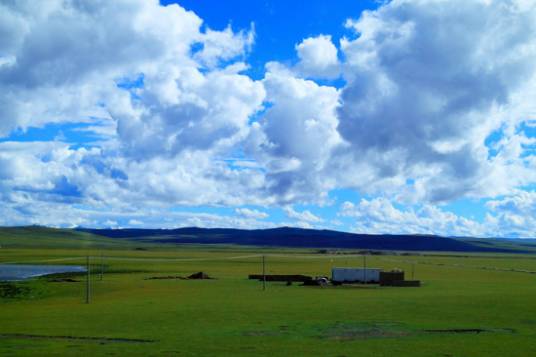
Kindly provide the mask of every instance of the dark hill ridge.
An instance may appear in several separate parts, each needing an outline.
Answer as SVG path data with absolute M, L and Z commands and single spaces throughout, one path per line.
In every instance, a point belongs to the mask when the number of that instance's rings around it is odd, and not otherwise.
M 469 240 L 449 238 L 430 235 L 380 235 L 358 234 L 326 230 L 305 229 L 285 227 L 269 229 L 247 230 L 219 228 L 207 228 L 187 227 L 175 229 L 91 229 L 79 228 L 79 230 L 107 237 L 150 242 L 169 243 L 222 244 L 230 244 L 254 246 L 268 246 L 310 248 L 340 248 L 413 251 L 485 252 L 512 252 L 521 253 L 525 251 L 506 247 L 496 247 L 473 243 Z

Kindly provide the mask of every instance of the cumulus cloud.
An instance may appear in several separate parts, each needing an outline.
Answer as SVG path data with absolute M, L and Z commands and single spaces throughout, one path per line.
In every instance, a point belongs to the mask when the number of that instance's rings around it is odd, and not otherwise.
M 312 81 L 296 77 L 289 69 L 278 63 L 272 62 L 267 65 L 267 72 L 263 81 L 269 106 L 261 120 L 252 125 L 247 144 L 247 153 L 251 155 L 267 169 L 266 179 L 270 195 L 275 195 L 280 202 L 288 202 L 322 196 L 326 192 L 329 184 L 325 179 L 325 173 L 334 149 L 339 146 L 342 142 L 336 129 L 338 122 L 336 115 L 339 95 L 338 90 L 333 87 L 319 85 Z
M 288 206 L 283 208 L 288 218 L 294 219 L 300 222 L 315 223 L 324 221 L 321 218 L 315 215 L 308 210 L 305 210 L 300 212 L 295 210 L 292 207 Z M 304 228 L 310 227 L 310 225 L 306 225 L 308 226 L 304 226 Z
M 492 211 L 486 218 L 487 224 L 490 228 L 490 235 L 497 236 L 510 236 L 526 238 L 529 237 L 536 237 L 536 191 L 523 191 L 519 190 L 508 196 L 497 200 L 492 200 L 487 203 L 487 207 Z
M 344 202 L 341 206 L 339 215 L 343 217 L 352 217 L 355 221 L 355 231 L 361 233 L 371 233 L 384 234 L 388 233 L 407 234 L 433 234 L 445 236 L 481 236 L 484 232 L 484 227 L 478 222 L 462 217 L 456 215 L 450 212 L 444 211 L 432 205 L 424 205 L 416 210 L 410 208 L 404 209 L 400 209 L 394 206 L 392 202 L 384 198 L 375 198 L 370 200 L 362 199 L 357 205 L 351 202 Z
M 252 22 L 250 32 L 240 31 L 238 33 L 234 33 L 230 25 L 224 31 L 216 31 L 209 29 L 203 34 L 201 35 L 202 49 L 195 54 L 194 58 L 198 60 L 202 63 L 210 67 L 217 66 L 219 62 L 233 59 L 239 56 L 243 56 L 250 50 L 255 38 L 254 25 Z
M 117 119 L 119 137 L 128 153 L 135 156 L 173 155 L 183 150 L 208 150 L 223 146 L 229 147 L 247 134 L 248 118 L 259 109 L 264 98 L 264 90 L 261 84 L 252 80 L 247 76 L 219 71 L 214 71 L 206 75 L 194 68 L 177 68 L 173 66 L 166 69 L 160 67 L 157 73 L 145 75 L 145 87 L 138 92 L 139 97 L 136 101 L 132 113 L 112 112 L 112 116 Z
M 416 207 L 398 207 L 386 198 L 363 199 L 356 204 L 348 201 L 344 202 L 340 207 L 338 215 L 342 217 L 351 218 L 354 222 L 354 231 L 362 233 L 374 233 L 383 234 L 387 233 L 412 234 L 418 233 L 425 234 L 434 234 L 444 236 L 510 237 L 527 238 L 536 237 L 536 192 L 530 191 L 517 190 L 506 197 L 486 202 L 486 206 L 489 210 L 483 222 L 457 215 L 430 204 L 421 205 Z
M 269 107 L 262 119 L 251 127 L 250 142 L 257 150 L 252 155 L 266 167 L 270 191 L 281 202 L 316 200 L 334 187 L 352 187 L 369 194 L 385 194 L 405 203 L 444 202 L 461 197 L 486 197 L 509 193 L 512 189 L 535 182 L 534 161 L 526 148 L 533 143 L 522 128 L 534 119 L 536 108 L 530 99 L 536 88 L 536 39 L 525 32 L 535 33 L 536 8 L 514 1 L 506 3 L 423 1 L 392 1 L 373 11 L 366 12 L 357 20 L 348 20 L 347 27 L 356 33 L 356 38 L 344 38 L 340 45 L 345 59 L 341 64 L 346 85 L 341 90 L 302 79 L 310 75 L 304 68 L 317 68 L 336 64 L 336 51 L 315 51 L 323 46 L 335 47 L 328 36 L 309 38 L 296 46 L 300 63 L 292 69 L 278 63 L 268 63 L 264 81 Z M 315 136 L 305 129 L 308 114 L 323 125 Z M 308 153 L 302 156 L 287 143 L 304 148 Z M 494 134 L 503 138 L 491 148 L 490 141 Z M 319 53 L 333 53 L 324 59 Z M 319 112 L 318 103 L 325 111 Z
M 365 12 L 358 20 L 349 20 L 346 25 L 357 33 L 357 39 L 343 39 L 341 46 L 346 58 L 344 76 L 348 84 L 342 91 L 338 130 L 344 139 L 351 144 L 356 158 L 375 162 L 374 167 L 377 178 L 411 178 L 421 185 L 420 200 L 443 201 L 469 194 L 479 194 L 478 182 L 493 172 L 485 141 L 492 132 L 504 126 L 514 128 L 527 117 L 518 116 L 520 92 L 535 85 L 536 57 L 536 7 L 532 2 L 512 1 L 435 1 L 392 1 L 374 11 Z
M 269 215 L 265 212 L 259 211 L 259 210 L 244 208 L 238 208 L 234 211 L 240 216 L 242 216 L 248 218 L 261 219 L 265 219 L 269 217 Z
M 233 216 L 165 213 L 166 208 L 179 205 L 212 205 L 280 207 L 287 216 L 306 228 L 326 221 L 308 211 L 298 212 L 291 207 L 299 203 L 330 204 L 329 191 L 339 188 L 351 188 L 375 198 L 344 206 L 340 216 L 356 218 L 356 230 L 378 232 L 434 233 L 452 235 L 534 235 L 532 193 L 520 189 L 536 183 L 535 139 L 532 132 L 536 118 L 536 4 L 526 1 L 394 0 L 345 23 L 351 34 L 336 45 L 329 34 L 308 37 L 296 45 L 297 65 L 268 62 L 261 81 L 247 76 L 247 60 L 256 39 L 254 24 L 245 29 L 212 29 L 200 17 L 178 5 L 161 6 L 157 0 L 79 1 L 54 0 L 45 2 L 20 1 L 0 3 L 0 138 L 53 123 L 76 123 L 75 133 L 94 137 L 89 145 L 80 145 L 59 134 L 54 141 L 29 143 L 9 141 L 0 142 L 0 195 L 3 224 L 26 223 L 69 225 L 102 225 L 111 220 L 119 225 L 158 225 L 158 217 L 164 217 L 162 225 L 208 225 L 266 227 L 272 225 L 266 212 L 252 208 L 236 208 Z M 451 214 L 431 204 L 461 197 L 488 198 L 486 225 Z M 339 88 L 318 81 L 341 77 L 345 83 Z
M 25 225 L 29 224 L 44 225 L 59 227 L 105 227 L 122 228 L 132 226 L 147 228 L 177 228 L 184 227 L 237 228 L 249 229 L 260 228 L 272 228 L 276 226 L 273 222 L 252 218 L 221 214 L 214 214 L 184 211 L 180 212 L 171 211 L 165 208 L 143 207 L 131 210 L 125 209 L 119 210 L 115 207 L 108 206 L 95 209 L 87 209 L 62 203 L 55 203 L 35 201 L 30 205 L 25 205 L 23 209 L 19 206 L 6 205 L 0 206 L 0 225 Z
M 57 121 L 91 121 L 93 117 L 111 117 L 118 121 L 121 136 L 128 142 L 132 135 L 129 131 L 146 132 L 137 140 L 145 144 L 148 139 L 173 147 L 176 140 L 198 142 L 205 148 L 213 135 L 223 137 L 230 136 L 243 128 L 248 116 L 258 108 L 263 96 L 262 86 L 256 85 L 247 77 L 218 71 L 202 73 L 200 67 L 206 64 L 213 66 L 220 61 L 228 61 L 244 54 L 254 41 L 252 31 L 234 33 L 230 27 L 220 32 L 213 30 L 200 31 L 202 20 L 196 15 L 177 5 L 160 6 L 157 1 L 134 1 L 98 2 L 52 1 L 36 6 L 31 2 L 2 3 L 1 12 L 12 20 L 5 23 L 7 38 L 2 44 L 1 53 L 14 60 L 0 67 L 1 134 L 7 135 L 14 128 L 24 128 Z M 119 81 L 140 75 L 144 76 L 144 84 L 135 102 L 130 103 L 130 94 L 115 85 Z M 203 48 L 192 56 L 192 47 L 197 43 Z M 158 127 L 164 132 L 152 132 Z M 200 134 L 194 138 L 192 132 Z
M 201 21 L 197 16 L 177 6 L 161 7 L 155 2 L 108 2 L 104 1 L 89 3 L 69 1 L 51 1 L 39 4 L 29 1 L 2 3 L 0 12 L 13 20 L 7 23 L 7 45 L 0 51 L 13 59 L 12 64 L 0 67 L 1 96 L 0 96 L 2 123 L 0 134 L 5 134 L 16 127 L 40 126 L 48 122 L 89 120 L 93 116 L 106 115 L 100 103 L 106 98 L 121 95 L 112 79 L 137 71 L 139 67 L 167 55 L 189 52 L 189 44 L 196 39 Z
M 303 40 L 300 44 L 296 45 L 296 49 L 299 61 L 295 69 L 301 74 L 306 77 L 321 78 L 331 79 L 339 76 L 340 72 L 338 56 L 338 52 L 329 35 L 321 35 L 316 37 L 310 37 Z
M 73 1 L 52 1 L 41 4 L 22 1 L 14 3 L 2 3 L 0 14 L 10 20 L 3 22 L 0 31 L 6 34 L 0 44 L 3 57 L 0 68 L 0 135 L 7 135 L 16 128 L 38 127 L 54 122 L 87 122 L 81 130 L 94 133 L 103 140 L 93 149 L 76 149 L 63 145 L 64 156 L 56 156 L 58 148 L 37 152 L 4 153 L 4 191 L 12 194 L 16 187 L 31 187 L 35 199 L 36 189 L 54 191 L 55 183 L 68 187 L 90 202 L 114 202 L 119 196 L 126 201 L 140 199 L 167 203 L 211 203 L 232 201 L 231 186 L 244 187 L 244 191 L 262 184 L 256 172 L 245 169 L 238 174 L 216 161 L 248 133 L 248 120 L 261 106 L 264 96 L 264 85 L 238 73 L 246 67 L 239 61 L 253 44 L 254 30 L 234 32 L 229 26 L 222 31 L 209 29 L 201 30 L 202 19 L 177 5 L 162 6 L 156 1 L 79 2 Z

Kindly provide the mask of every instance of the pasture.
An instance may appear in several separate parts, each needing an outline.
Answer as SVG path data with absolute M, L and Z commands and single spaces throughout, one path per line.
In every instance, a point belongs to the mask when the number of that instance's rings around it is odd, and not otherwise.
M 386 269 L 401 268 L 409 275 L 415 266 L 415 278 L 423 281 L 421 288 L 380 287 L 376 285 L 329 287 L 313 287 L 269 282 L 263 292 L 261 282 L 247 279 L 248 274 L 260 274 L 262 255 L 266 257 L 266 274 L 285 274 L 329 275 L 333 266 L 361 266 L 363 257 L 353 254 L 320 254 L 313 250 L 218 246 L 141 245 L 123 241 L 121 246 L 103 239 L 93 243 L 90 236 L 83 237 L 78 246 L 55 240 L 53 246 L 39 245 L 31 239 L 16 245 L 10 237 L 0 238 L 0 263 L 24 263 L 85 265 L 86 256 L 91 256 L 91 302 L 85 303 L 86 276 L 82 274 L 67 274 L 57 279 L 46 277 L 11 284 L 0 298 L 0 356 L 34 355 L 146 355 L 212 356 L 216 355 L 273 356 L 402 356 L 472 356 L 476 355 L 519 356 L 536 355 L 536 273 L 536 257 L 531 255 L 453 254 L 416 253 L 412 255 L 391 254 L 367 257 L 367 266 Z M 147 278 L 187 276 L 200 270 L 216 278 L 212 280 L 152 279 Z

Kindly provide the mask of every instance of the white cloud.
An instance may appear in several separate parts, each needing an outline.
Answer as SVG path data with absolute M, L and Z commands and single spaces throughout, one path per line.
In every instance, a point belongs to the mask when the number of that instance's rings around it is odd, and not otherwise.
M 328 188 L 329 180 L 325 180 L 326 170 L 333 151 L 342 142 L 337 131 L 338 121 L 336 115 L 339 93 L 334 87 L 319 85 L 312 81 L 295 77 L 289 69 L 278 63 L 267 64 L 267 72 L 263 81 L 267 95 L 266 99 L 270 105 L 261 120 L 253 124 L 247 143 L 247 153 L 251 155 L 267 169 L 267 178 L 269 194 L 274 195 L 282 202 L 291 202 L 303 199 L 320 200 Z
M 147 228 L 174 228 L 191 226 L 208 227 L 241 228 L 245 229 L 264 228 L 271 228 L 277 225 L 261 218 L 219 214 L 212 214 L 195 212 L 170 210 L 167 205 L 156 206 L 150 203 L 138 204 L 135 200 L 122 204 L 112 201 L 100 204 L 86 205 L 72 204 L 72 202 L 48 200 L 39 200 L 22 193 L 12 195 L 10 199 L 2 198 L 3 203 L 0 207 L 0 225 L 25 225 L 29 224 L 44 225 L 59 227 L 124 227 L 133 226 Z
M 344 39 L 340 44 L 346 57 L 344 77 L 349 84 L 342 90 L 338 129 L 344 139 L 352 145 L 353 160 L 371 162 L 378 179 L 399 178 L 401 183 L 411 178 L 419 185 L 418 200 L 445 201 L 465 195 L 482 195 L 485 191 L 479 182 L 493 176 L 499 162 L 488 159 L 488 150 L 484 141 L 493 131 L 503 127 L 511 128 L 503 134 L 510 137 L 514 128 L 528 118 L 521 114 L 534 113 L 527 106 L 529 99 L 520 94 L 535 86 L 536 72 L 536 5 L 527 5 L 521 10 L 521 2 L 517 1 L 483 3 L 476 1 L 398 1 L 394 0 L 374 11 L 364 12 L 360 19 L 348 21 L 347 26 L 358 34 L 357 39 Z M 524 162 L 501 162 L 503 166 L 526 167 Z M 508 191 L 520 181 L 500 183 Z
M 0 142 L 0 200 L 5 224 L 27 220 L 41 224 L 106 224 L 105 214 L 119 225 L 157 224 L 157 217 L 167 216 L 165 225 L 269 226 L 267 213 L 255 209 L 237 208 L 234 216 L 202 215 L 177 216 L 163 211 L 177 205 L 281 206 L 286 214 L 303 226 L 325 221 L 309 211 L 297 212 L 291 206 L 298 203 L 327 203 L 329 190 L 349 187 L 366 194 L 386 197 L 363 201 L 341 213 L 359 219 L 357 229 L 379 232 L 434 232 L 459 235 L 504 234 L 534 235 L 530 194 L 519 189 L 536 183 L 535 139 L 526 128 L 533 128 L 536 118 L 536 5 L 529 1 L 487 2 L 483 1 L 393 0 L 346 23 L 355 35 L 341 41 L 339 51 L 328 34 L 309 37 L 296 45 L 298 64 L 289 67 L 277 62 L 268 63 L 262 81 L 247 76 L 247 55 L 253 50 L 255 28 L 210 30 L 197 15 L 177 5 L 162 6 L 156 1 L 54 1 L 43 2 L 21 1 L 0 3 L 0 136 L 52 123 L 84 123 L 70 132 L 95 137 L 90 147 L 71 146 L 64 135 L 51 142 Z M 430 205 L 460 197 L 498 197 L 489 202 L 486 227 Z M 341 74 L 346 83 L 341 89 L 317 83 L 310 79 L 333 79 Z M 396 203 L 417 204 L 418 209 L 400 208 Z M 153 218 L 145 221 L 136 211 Z
M 201 41 L 203 44 L 203 48 L 193 56 L 194 58 L 204 64 L 210 67 L 216 66 L 221 61 L 230 60 L 240 56 L 244 56 L 250 49 L 254 42 L 255 36 L 254 25 L 252 22 L 250 32 L 241 31 L 235 34 L 230 25 L 224 31 L 216 31 L 209 29 L 202 35 Z
M 2 4 L 2 13 L 12 20 L 6 23 L 7 38 L 1 45 L 6 57 L 14 58 L 14 64 L 0 66 L 0 114 L 1 118 L 0 133 L 5 135 L 17 127 L 41 126 L 48 122 L 69 121 L 91 121 L 91 117 L 107 117 L 109 111 L 118 116 L 126 113 L 142 115 L 188 115 L 213 117 L 213 123 L 201 123 L 199 129 L 206 137 L 217 131 L 224 135 L 222 126 L 234 127 L 243 125 L 251 111 L 258 107 L 263 95 L 262 86 L 254 84 L 249 78 L 216 72 L 203 75 L 198 68 L 205 63 L 215 64 L 220 60 L 228 61 L 243 54 L 253 41 L 253 31 L 233 33 L 230 27 L 220 32 L 212 30 L 200 31 L 201 19 L 177 5 L 160 6 L 157 1 L 71 2 L 51 1 L 36 7 L 31 1 Z M 145 85 L 141 103 L 133 104 L 134 109 L 128 108 L 128 93 L 116 87 L 116 80 L 133 77 L 141 73 L 145 75 Z M 204 49 L 191 57 L 191 47 L 199 43 Z M 219 100 L 231 105 L 228 111 L 220 105 Z M 154 125 L 144 126 L 150 132 L 158 123 L 156 119 Z M 252 103 L 242 103 L 251 99 Z
M 29 0 L 12 3 L 3 3 L 1 11 L 20 25 L 11 27 L 8 31 L 8 41 L 13 44 L 4 50 L 16 60 L 14 65 L 0 68 L 0 81 L 3 85 L 0 96 L 2 123 L 0 134 L 6 134 L 15 127 L 40 126 L 48 122 L 89 120 L 91 116 L 104 113 L 99 103 L 108 97 L 120 95 L 112 79 L 139 70 L 140 66 L 146 65 L 162 57 L 187 53 L 190 42 L 196 39 L 201 21 L 195 14 L 187 12 L 177 6 L 162 8 L 156 2 L 126 1 L 85 3 L 79 2 L 50 1 L 37 5 Z
M 480 223 L 474 220 L 463 217 L 429 204 L 420 206 L 416 208 L 398 208 L 390 201 L 384 198 L 363 199 L 357 204 L 347 201 L 342 204 L 339 211 L 339 216 L 355 219 L 355 231 L 362 233 L 395 234 L 433 234 L 445 236 L 513 237 L 532 238 L 536 236 L 536 192 L 517 190 L 511 195 L 495 200 L 488 201 L 486 205 L 489 210 L 484 221 Z
M 370 200 L 363 199 L 356 205 L 350 202 L 345 202 L 341 205 L 341 209 L 339 215 L 343 217 L 351 217 L 355 219 L 355 231 L 361 233 L 394 234 L 433 234 L 447 236 L 482 236 L 484 233 L 484 227 L 476 221 L 464 218 L 430 205 L 425 205 L 416 210 L 410 208 L 406 209 L 398 209 L 388 200 L 384 198 L 375 198 Z
M 204 75 L 195 68 L 179 69 L 172 66 L 168 70 L 160 67 L 159 72 L 145 76 L 145 88 L 139 91 L 139 98 L 135 104 L 134 111 L 130 113 L 111 113 L 118 121 L 118 133 L 124 147 L 130 155 L 138 156 L 173 155 L 183 150 L 206 150 L 231 146 L 247 134 L 248 118 L 261 108 L 264 92 L 262 84 L 253 81 L 246 76 L 216 71 Z
M 236 208 L 234 212 L 241 216 L 248 218 L 261 219 L 265 219 L 269 217 L 269 215 L 265 212 L 259 211 L 259 210 L 244 208 Z
M 340 68 L 338 58 L 337 49 L 331 40 L 331 36 L 327 35 L 321 35 L 316 37 L 310 37 L 303 40 L 300 44 L 296 45 L 296 49 L 299 61 L 295 69 L 297 72 L 307 77 L 320 78 L 326 78 L 331 79 L 339 76 L 340 72 Z
M 510 236 L 527 238 L 528 237 L 532 238 L 536 237 L 536 191 L 523 191 L 519 190 L 502 199 L 492 200 L 487 203 L 487 207 L 491 210 L 491 214 L 488 214 L 486 222 L 490 230 L 489 234 L 495 236 Z
M 300 222 L 315 223 L 321 222 L 324 220 L 319 217 L 315 215 L 308 210 L 305 210 L 301 212 L 294 210 L 292 207 L 288 206 L 283 208 L 287 216 Z M 312 226 L 308 225 L 302 225 L 303 228 L 309 228 Z
M 1 14 L 9 18 L 0 30 L 8 33 L 0 44 L 4 58 L 13 58 L 0 66 L 0 135 L 6 135 L 14 129 L 42 126 L 47 123 L 70 121 L 88 123 L 77 130 L 96 134 L 101 140 L 95 150 L 73 149 L 64 144 L 61 150 L 66 156 L 53 156 L 59 149 L 48 148 L 40 153 L 33 151 L 7 155 L 4 167 L 4 192 L 14 194 L 15 182 L 37 199 L 37 190 L 52 190 L 59 179 L 77 189 L 85 202 L 118 204 L 138 199 L 155 202 L 195 204 L 240 201 L 244 196 L 233 197 L 233 192 L 242 191 L 251 195 L 250 188 L 262 185 L 262 178 L 253 170 L 245 169 L 237 173 L 218 162 L 236 143 L 247 135 L 249 117 L 260 109 L 265 94 L 263 84 L 238 73 L 245 68 L 244 63 L 232 61 L 244 55 L 253 43 L 254 30 L 234 32 L 229 26 L 221 32 L 213 30 L 200 31 L 202 19 L 176 5 L 160 6 L 157 1 L 121 1 L 93 3 L 53 1 L 38 5 L 23 1 L 3 4 Z M 117 83 L 140 82 L 128 90 L 117 87 Z M 193 45 L 201 45 L 202 51 L 192 51 Z M 225 68 L 216 67 L 220 61 L 227 63 Z

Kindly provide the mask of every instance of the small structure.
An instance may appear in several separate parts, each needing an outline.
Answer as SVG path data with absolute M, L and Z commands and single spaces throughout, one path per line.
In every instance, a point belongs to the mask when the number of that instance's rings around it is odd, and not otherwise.
M 380 283 L 380 275 L 381 269 L 373 268 L 332 268 L 332 283 L 335 285 L 346 283 Z
M 396 282 L 400 281 L 404 281 L 405 277 L 404 276 L 404 271 L 400 270 L 391 270 L 393 271 L 380 272 L 380 285 L 383 286 L 393 286 Z
M 380 285 L 383 286 L 407 287 L 420 287 L 420 280 L 405 280 L 404 271 L 400 270 L 391 270 L 393 271 L 380 272 Z
M 214 279 L 211 277 L 207 274 L 203 272 L 197 272 L 187 277 L 187 279 L 194 280 L 212 279 Z

